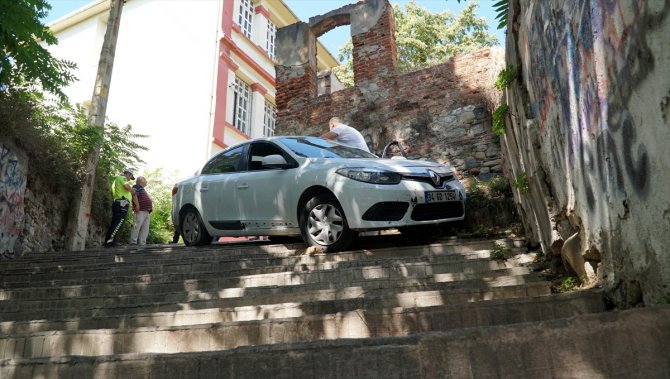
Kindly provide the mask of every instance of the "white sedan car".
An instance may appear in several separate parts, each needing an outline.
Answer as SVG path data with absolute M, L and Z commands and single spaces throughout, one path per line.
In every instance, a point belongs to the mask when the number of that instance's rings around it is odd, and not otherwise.
M 212 158 L 192 177 L 176 184 L 172 192 L 172 219 L 187 246 L 209 244 L 213 237 L 226 236 L 301 236 L 308 245 L 321 247 L 325 252 L 345 249 L 359 232 L 396 228 L 401 231 L 419 227 L 464 219 L 466 193 L 462 184 L 457 180 L 451 167 L 428 161 L 380 158 L 373 154 L 320 138 L 283 136 L 255 139 L 227 149 Z

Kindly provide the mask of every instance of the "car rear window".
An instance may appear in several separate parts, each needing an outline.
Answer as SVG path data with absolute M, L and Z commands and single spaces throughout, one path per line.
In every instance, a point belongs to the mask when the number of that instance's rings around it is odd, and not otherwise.
M 283 144 L 297 155 L 302 157 L 311 158 L 377 158 L 377 156 L 371 153 L 355 148 L 339 144 L 330 140 L 314 137 L 286 137 L 279 140 Z

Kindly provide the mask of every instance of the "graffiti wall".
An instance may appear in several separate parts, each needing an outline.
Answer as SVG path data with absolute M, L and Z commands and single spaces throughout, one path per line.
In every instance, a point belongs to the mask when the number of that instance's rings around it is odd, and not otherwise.
M 26 165 L 27 159 L 24 154 L 13 146 L 6 143 L 0 143 L 0 254 L 4 255 L 13 254 L 20 252 L 21 246 L 21 235 L 24 225 L 25 214 L 24 211 L 24 198 L 26 187 Z
M 670 185 L 670 0 L 606 0 L 560 1 L 541 2 L 511 1 L 511 24 L 508 28 L 506 55 L 507 63 L 519 68 L 520 76 L 507 91 L 507 101 L 511 109 L 504 147 L 512 165 L 512 175 L 527 174 L 528 193 L 517 193 L 527 228 L 547 254 L 560 254 L 569 261 L 577 273 L 602 282 L 609 289 L 616 303 L 632 305 L 643 303 L 651 304 L 670 300 Z

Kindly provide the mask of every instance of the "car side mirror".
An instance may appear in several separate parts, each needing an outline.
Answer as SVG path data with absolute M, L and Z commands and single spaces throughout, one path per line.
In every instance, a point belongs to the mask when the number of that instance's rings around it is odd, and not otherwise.
M 282 155 L 276 154 L 266 156 L 261 159 L 261 163 L 264 168 L 286 168 L 291 167 L 286 160 Z

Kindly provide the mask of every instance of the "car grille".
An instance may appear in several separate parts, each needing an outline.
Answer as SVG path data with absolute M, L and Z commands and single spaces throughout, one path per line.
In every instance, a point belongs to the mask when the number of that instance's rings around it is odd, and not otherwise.
M 438 175 L 439 179 L 439 183 L 436 185 L 428 175 L 429 174 L 403 174 L 403 179 L 427 183 L 431 185 L 436 188 L 443 188 L 446 182 L 448 182 L 454 179 L 454 174 Z
M 422 204 L 417 204 L 411 214 L 411 219 L 415 221 L 422 221 L 442 219 L 459 217 L 463 216 L 464 212 L 463 203 L 458 201 L 453 201 L 449 202 L 445 202 Z
M 369 208 L 362 217 L 363 220 L 370 221 L 397 221 L 403 218 L 410 204 L 406 202 L 380 202 Z

